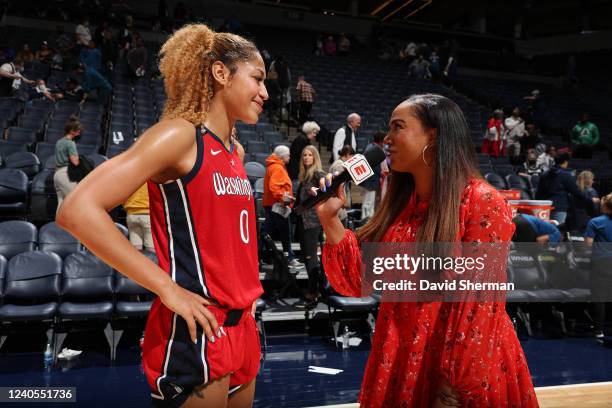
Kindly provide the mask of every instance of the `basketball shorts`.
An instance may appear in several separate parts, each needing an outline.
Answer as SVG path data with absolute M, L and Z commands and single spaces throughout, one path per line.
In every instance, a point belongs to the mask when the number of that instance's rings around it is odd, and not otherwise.
M 229 374 L 230 378 L 229 391 L 236 391 L 240 386 L 249 382 L 255 378 L 259 370 L 260 362 L 260 343 L 259 332 L 250 308 L 242 310 L 229 310 L 211 306 L 207 306 L 217 319 L 220 337 L 215 336 L 214 342 L 206 337 L 201 327 L 197 325 L 197 343 L 191 340 L 186 323 L 183 318 L 173 312 L 156 299 L 149 314 L 142 346 L 143 369 L 151 389 L 153 406 L 178 407 L 184 403 L 196 387 L 212 382 Z

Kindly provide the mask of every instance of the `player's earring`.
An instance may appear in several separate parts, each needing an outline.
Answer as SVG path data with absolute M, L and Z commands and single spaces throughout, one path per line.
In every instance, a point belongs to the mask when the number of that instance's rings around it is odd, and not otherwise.
M 429 144 L 424 147 L 421 156 L 422 154 L 422 159 L 426 167 L 431 167 L 431 165 L 426 161 L 425 154 L 427 150 L 431 145 L 432 144 Z

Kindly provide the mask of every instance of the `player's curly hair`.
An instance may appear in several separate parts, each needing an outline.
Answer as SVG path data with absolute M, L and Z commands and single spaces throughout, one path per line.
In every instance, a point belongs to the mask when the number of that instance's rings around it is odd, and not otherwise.
M 163 75 L 167 99 L 164 108 L 163 119 L 182 118 L 196 125 L 202 124 L 206 118 L 214 92 L 214 82 L 211 69 L 213 62 L 220 61 L 228 67 L 232 76 L 236 71 L 238 62 L 251 60 L 259 51 L 254 43 L 240 36 L 229 33 L 216 33 L 204 24 L 189 24 L 176 31 L 162 46 L 160 52 L 160 71 Z

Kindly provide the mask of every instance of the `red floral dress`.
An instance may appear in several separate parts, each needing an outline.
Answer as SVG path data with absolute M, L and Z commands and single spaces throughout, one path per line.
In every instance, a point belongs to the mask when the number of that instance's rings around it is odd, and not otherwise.
M 525 357 L 506 311 L 504 302 L 382 302 L 380 309 L 370 356 L 366 367 L 360 395 L 361 407 L 430 407 L 441 382 L 446 381 L 458 392 L 463 407 L 537 407 L 538 405 Z M 501 195 L 483 180 L 472 178 L 463 192 L 460 208 L 460 240 L 464 242 L 509 242 L 514 230 L 510 211 Z M 333 287 L 341 294 L 354 297 L 361 297 L 361 257 L 359 243 L 352 231 L 347 230 L 342 240 L 336 245 L 325 244 L 323 259 L 326 273 Z M 414 194 L 407 207 L 385 234 L 383 242 L 413 242 L 427 210 L 427 202 L 417 202 Z

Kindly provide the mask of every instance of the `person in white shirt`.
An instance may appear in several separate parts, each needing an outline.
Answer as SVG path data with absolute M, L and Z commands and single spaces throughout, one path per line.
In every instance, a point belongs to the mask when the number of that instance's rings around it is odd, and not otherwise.
M 525 125 L 524 121 L 520 116 L 520 111 L 518 107 L 515 107 L 512 112 L 511 116 L 505 119 L 504 124 L 508 154 L 512 157 L 516 157 L 520 155 L 521 147 L 520 141 L 525 135 Z
M 357 135 L 357 131 L 361 124 L 361 118 L 359 114 L 355 113 L 351 113 L 347 118 L 347 125 L 340 128 L 336 131 L 332 145 L 332 149 L 333 161 L 337 161 L 339 157 L 338 152 L 342 149 L 344 145 L 350 145 L 355 151 L 357 148 L 356 139 Z M 347 134 L 347 131 L 350 131 L 350 134 Z
M 81 24 L 77 25 L 75 32 L 77 40 L 77 44 L 87 47 L 92 38 L 89 25 L 89 21 L 86 17 L 82 19 Z
M 537 160 L 536 165 L 542 168 L 544 172 L 548 171 L 554 164 L 557 153 L 556 147 L 552 145 L 549 145 L 544 153 L 539 155 Z
M 30 85 L 34 84 L 34 81 L 29 80 L 21 74 L 23 67 L 23 61 L 16 59 L 12 62 L 7 63 L 0 65 L 0 96 L 12 96 L 14 90 L 19 89 L 22 81 Z

